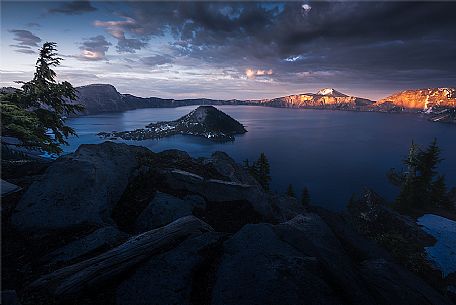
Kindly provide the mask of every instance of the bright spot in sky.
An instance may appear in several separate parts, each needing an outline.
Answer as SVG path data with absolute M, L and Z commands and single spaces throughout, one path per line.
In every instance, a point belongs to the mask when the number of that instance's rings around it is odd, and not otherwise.
M 297 56 L 291 56 L 285 59 L 285 61 L 292 62 L 293 62 L 301 58 L 301 56 L 299 55 Z
M 246 77 L 250 79 L 254 79 L 257 76 L 261 76 L 272 75 L 273 73 L 272 69 L 266 70 L 260 70 L 248 69 L 245 71 Z
M 305 12 L 309 12 L 310 11 L 312 7 L 308 4 L 303 4 L 302 7 L 303 8 Z

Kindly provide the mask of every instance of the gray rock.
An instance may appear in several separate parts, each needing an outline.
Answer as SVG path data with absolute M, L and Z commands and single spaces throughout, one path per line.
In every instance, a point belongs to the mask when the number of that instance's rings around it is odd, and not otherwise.
M 254 209 L 256 211 L 266 219 L 271 219 L 273 215 L 272 207 L 269 202 L 269 197 L 259 186 L 229 181 L 225 181 L 213 179 L 205 179 L 202 177 L 193 173 L 180 170 L 171 170 L 164 173 L 165 175 L 165 182 L 169 188 L 179 191 L 183 191 L 199 195 L 203 197 L 208 201 L 216 202 L 237 201 L 246 201 L 250 203 Z
M 51 263 L 68 262 L 104 248 L 111 248 L 127 239 L 129 235 L 112 226 L 109 226 L 98 229 L 95 231 L 52 252 L 45 256 L 42 260 Z
M 394 301 L 395 304 L 408 305 L 451 304 L 451 302 L 429 286 L 422 280 L 396 264 L 382 259 L 367 260 L 361 264 L 361 270 L 365 281 L 369 286 L 371 291 L 376 297 L 377 303 L 384 304 L 390 304 Z
M 230 181 L 242 184 L 252 185 L 259 186 L 259 184 L 251 175 L 247 173 L 243 167 L 236 163 L 233 159 L 223 152 L 218 151 L 212 154 L 211 158 L 205 159 L 203 164 L 209 164 L 213 166 L 220 174 L 230 179 Z
M 192 289 L 194 285 L 203 284 L 194 282 L 195 271 L 201 264 L 206 264 L 206 260 L 203 249 L 209 249 L 212 247 L 216 247 L 224 235 L 214 232 L 210 232 L 199 236 L 188 239 L 175 248 L 158 256 L 154 257 L 138 268 L 130 277 L 120 284 L 117 290 L 117 305 L 179 305 L 194 304 L 191 300 Z
M 255 225 L 247 225 L 225 243 L 225 252 L 216 275 L 216 280 L 212 296 L 212 304 L 216 305 L 285 304 L 341 304 L 340 300 L 334 295 L 330 286 L 318 276 L 319 264 L 317 258 L 304 254 L 291 245 L 281 240 L 274 231 L 274 226 L 267 224 L 257 224 Z
M 18 186 L 2 179 L 1 180 L 1 188 L 0 186 L 1 191 L 1 195 L 2 197 L 7 195 L 18 191 L 22 189 Z
M 3 290 L 5 291 L 1 291 L 1 298 L 0 296 L 1 304 L 4 305 L 20 305 L 17 295 L 16 291 L 14 290 Z
M 303 213 L 307 210 L 305 208 L 296 198 L 288 196 L 271 196 L 270 203 L 272 208 L 274 212 L 274 219 L 278 222 L 284 222 L 290 220 L 299 214 Z
M 349 206 L 348 210 L 349 216 L 359 232 L 371 235 L 381 235 L 393 232 L 402 234 L 406 238 L 408 242 L 413 242 L 427 246 L 435 243 L 435 239 L 421 228 L 412 217 L 401 214 L 385 204 L 383 199 L 373 191 L 367 188 L 358 200 L 354 200 Z
M 195 207 L 199 207 L 204 208 L 205 204 L 204 199 L 199 196 L 194 195 L 192 196 L 188 196 L 183 199 L 178 198 L 168 194 L 158 192 L 146 208 L 139 216 L 135 224 L 136 231 L 141 232 L 153 229 L 166 225 L 179 218 L 185 216 L 192 215 L 192 212 Z
M 137 156 L 141 153 L 145 153 L 148 149 L 109 142 L 97 145 L 81 145 L 76 152 L 59 158 L 50 166 L 42 177 L 31 185 L 21 199 L 12 217 L 12 223 L 19 231 L 37 232 L 69 228 L 75 226 L 85 224 L 94 224 L 99 225 L 112 224 L 111 211 L 121 196 L 126 187 L 133 172 L 138 166 Z
M 212 295 L 212 305 L 272 304 L 376 304 L 380 305 L 401 304 L 451 304 L 449 301 L 419 278 L 393 262 L 383 258 L 370 258 L 361 262 L 347 251 L 338 236 L 343 236 L 345 240 L 364 240 L 360 237 L 355 238 L 345 233 L 336 236 L 329 226 L 316 214 L 308 213 L 298 216 L 285 223 L 277 225 L 266 224 L 246 225 L 231 238 L 224 243 L 224 254 L 216 274 L 216 278 Z M 369 247 L 363 247 L 359 252 L 361 253 Z M 374 255 L 381 255 L 381 250 Z

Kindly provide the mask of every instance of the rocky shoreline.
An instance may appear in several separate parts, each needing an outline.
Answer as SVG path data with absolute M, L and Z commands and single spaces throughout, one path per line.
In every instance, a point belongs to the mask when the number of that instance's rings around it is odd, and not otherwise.
M 388 241 L 377 238 L 393 230 L 414 246 L 407 255 L 414 253 L 419 256 L 424 247 L 434 242 L 433 238 L 420 229 L 414 222 L 390 210 L 371 191 L 353 202 L 347 212 L 340 214 L 317 207 L 305 207 L 294 198 L 265 192 L 255 179 L 223 152 L 218 152 L 207 158 L 192 159 L 186 152 L 174 150 L 155 153 L 145 148 L 106 142 L 98 145 L 81 145 L 76 152 L 62 157 L 41 167 L 27 168 L 27 178 L 12 170 L 1 177 L 22 186 L 22 191 L 2 197 L 2 257 L 3 261 L 2 288 L 9 297 L 16 295 L 21 304 L 114 304 L 125 305 L 148 304 L 272 304 L 424 304 L 454 304 L 455 296 L 446 288 L 452 286 L 421 260 L 401 261 Z M 422 270 L 414 270 L 411 266 L 421 266 Z

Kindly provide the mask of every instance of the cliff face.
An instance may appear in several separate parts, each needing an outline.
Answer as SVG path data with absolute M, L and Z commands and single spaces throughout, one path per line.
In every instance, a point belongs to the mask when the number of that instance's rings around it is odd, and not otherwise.
M 452 108 L 456 107 L 456 88 L 429 88 L 431 89 L 409 90 L 403 91 L 382 99 L 376 102 L 375 106 L 387 109 L 387 108 L 398 107 L 410 110 L 427 110 L 434 107 L 439 107 Z
M 81 114 L 85 115 L 102 113 L 107 112 L 118 112 L 143 108 L 163 108 L 196 105 L 228 105 L 243 104 L 243 101 L 233 100 L 217 100 L 201 98 L 202 99 L 183 99 L 179 100 L 171 99 L 166 99 L 155 97 L 139 97 L 129 94 L 122 94 L 118 92 L 114 86 L 107 84 L 93 84 L 85 86 L 77 87 L 77 100 L 71 103 L 82 104 L 85 108 Z
M 88 114 L 103 112 L 109 112 L 122 111 L 129 110 L 123 99 L 121 94 L 111 85 L 94 84 L 92 85 L 84 86 L 76 88 L 78 100 L 74 102 L 83 105 L 85 109 L 83 113 Z
M 272 99 L 266 99 L 257 101 L 257 103 L 266 106 L 268 106 L 298 108 L 328 108 L 332 109 L 336 108 L 357 109 L 375 104 L 373 103 L 375 102 L 368 99 L 346 95 L 333 89 L 323 89 L 314 94 L 310 93 L 286 96 Z

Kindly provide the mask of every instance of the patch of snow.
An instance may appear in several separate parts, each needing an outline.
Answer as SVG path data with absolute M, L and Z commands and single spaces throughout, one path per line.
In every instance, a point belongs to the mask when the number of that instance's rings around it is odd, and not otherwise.
M 317 93 L 317 95 L 329 96 L 340 97 L 346 97 L 346 95 L 332 88 L 326 88 L 319 90 Z
M 423 230 L 433 236 L 438 241 L 432 246 L 424 248 L 428 257 L 442 273 L 444 277 L 445 277 L 452 273 L 456 272 L 456 221 L 451 220 L 443 217 L 431 214 L 425 214 L 417 220 L 418 225 L 422 226 Z
M 325 88 L 320 90 L 316 93 L 319 95 L 331 95 L 333 94 L 335 90 L 331 88 Z

